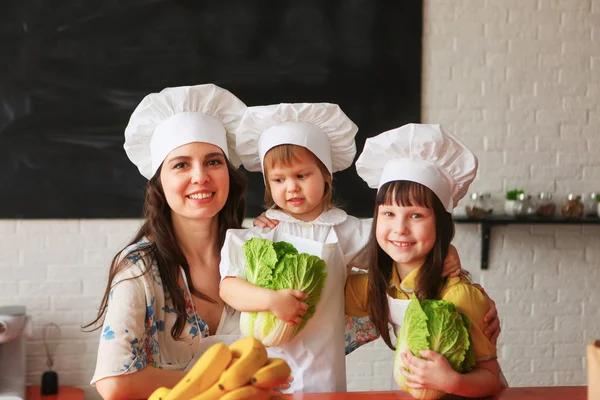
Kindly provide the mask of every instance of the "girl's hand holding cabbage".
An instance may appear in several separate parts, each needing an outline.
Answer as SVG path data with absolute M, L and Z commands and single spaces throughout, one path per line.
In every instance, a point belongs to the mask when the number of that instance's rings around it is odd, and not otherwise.
M 306 312 L 309 306 L 303 300 L 307 298 L 307 295 L 301 291 L 290 289 L 281 289 L 273 292 L 270 309 L 277 318 L 286 323 L 293 326 L 297 326 L 302 322 L 302 318 Z
M 469 372 L 476 364 L 475 355 L 468 329 L 471 323 L 465 315 L 456 311 L 455 307 L 452 303 L 442 300 L 424 300 L 420 303 L 413 293 L 398 335 L 394 366 L 394 378 L 397 384 L 417 399 L 439 399 L 447 392 L 453 392 L 453 379 L 456 375 L 453 371 L 460 373 Z M 407 382 L 414 379 L 412 386 Z M 431 360 L 417 359 L 419 357 Z
M 270 311 L 252 312 L 242 312 L 240 319 L 240 330 L 246 336 L 253 336 L 259 340 L 266 346 L 278 346 L 288 342 L 305 326 L 307 322 L 314 314 L 318 303 L 327 277 L 326 268 L 326 263 L 318 257 L 304 253 L 300 254 L 292 244 L 285 242 L 272 242 L 265 239 L 253 238 L 243 245 L 246 263 L 246 278 L 249 283 L 276 291 L 273 295 L 274 305 Z M 304 306 L 299 305 L 300 292 L 307 296 L 303 299 Z M 286 323 L 285 319 L 292 322 L 293 324 Z M 278 300 L 288 303 L 277 303 Z M 276 311 L 277 315 L 272 312 Z

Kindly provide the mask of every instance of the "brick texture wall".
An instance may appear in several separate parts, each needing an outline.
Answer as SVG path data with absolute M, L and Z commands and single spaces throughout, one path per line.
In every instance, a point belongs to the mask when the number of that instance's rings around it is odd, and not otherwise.
M 566 193 L 600 191 L 600 0 L 425 0 L 423 98 L 423 122 L 442 123 L 452 129 L 479 155 L 480 171 L 472 190 L 492 192 L 498 200 L 507 189 L 521 187 L 530 192 L 552 191 L 561 199 Z M 600 226 L 517 225 L 493 228 L 489 271 L 479 269 L 480 231 L 476 225 L 458 225 L 455 242 L 464 264 L 497 302 L 503 328 L 499 346 L 500 363 L 512 386 L 577 385 L 586 384 L 584 344 L 600 334 Z M 139 220 L 30 221 L 0 220 L 0 304 L 25 304 L 35 323 L 33 336 L 28 343 L 28 383 L 37 385 L 46 366 L 42 326 L 50 321 L 61 325 L 63 339 L 54 343 L 55 363 L 62 384 L 84 386 L 90 399 L 98 397 L 88 385 L 95 363 L 98 333 L 81 333 L 80 325 L 93 319 L 104 287 L 108 265 L 114 253 L 126 243 L 139 225 Z M 347 357 L 350 390 L 388 389 L 392 386 L 391 369 L 392 353 L 378 340 Z

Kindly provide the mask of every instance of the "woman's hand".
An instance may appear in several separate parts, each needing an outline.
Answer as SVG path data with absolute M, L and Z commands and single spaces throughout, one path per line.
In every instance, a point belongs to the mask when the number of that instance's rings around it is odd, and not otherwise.
M 414 356 L 409 349 L 400 354 L 405 365 L 410 371 L 410 372 L 401 367 L 401 372 L 407 379 L 406 385 L 411 388 L 418 389 L 432 389 L 452 394 L 457 382 L 458 373 L 454 371 L 445 357 L 439 353 L 429 350 L 421 350 L 420 353 L 423 359 Z
M 460 275 L 462 271 L 460 260 L 458 253 L 456 249 L 452 244 L 449 247 L 448 253 L 444 261 L 443 269 L 442 273 L 442 277 L 456 277 Z
M 274 229 L 278 224 L 280 222 L 277 220 L 273 220 L 266 217 L 266 213 L 262 212 L 253 222 L 253 226 L 257 227 Z
M 501 331 L 500 323 L 496 306 L 495 302 L 489 297 L 485 290 L 481 285 L 477 284 L 472 284 L 483 293 L 489 304 L 489 309 L 484 318 L 484 323 L 486 326 L 483 332 L 490 340 L 494 345 L 497 343 L 497 340 Z
M 281 289 L 274 292 L 274 295 L 269 310 L 278 318 L 284 322 L 292 326 L 297 326 L 302 322 L 302 318 L 309 306 L 309 305 L 302 300 L 308 297 L 304 292 L 298 290 L 286 289 Z
M 290 388 L 291 386 L 291 382 L 293 381 L 293 377 L 291 375 L 288 377 L 286 382 L 279 385 L 274 388 L 273 387 L 273 391 L 282 393 L 281 392 L 284 390 L 286 390 Z

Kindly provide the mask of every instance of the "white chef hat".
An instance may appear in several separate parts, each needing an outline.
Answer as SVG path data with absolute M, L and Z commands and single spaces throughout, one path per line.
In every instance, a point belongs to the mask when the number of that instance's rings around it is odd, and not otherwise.
M 138 168 L 141 174 L 148 179 L 154 175 L 168 154 L 177 147 L 193 142 L 204 142 L 217 145 L 236 168 L 241 164 L 234 150 L 235 140 L 233 134 L 247 106 L 229 91 L 212 84 L 201 85 L 166 88 L 160 92 L 147 95 L 135 109 L 125 130 L 125 150 L 129 158 Z
M 409 124 L 387 131 L 366 140 L 364 148 L 356 163 L 357 172 L 362 179 L 366 181 L 369 187 L 378 189 L 387 182 L 402 180 L 420 183 L 433 191 L 441 201 L 445 209 L 450 213 L 467 191 L 477 172 L 478 161 L 475 155 L 451 133 L 440 125 L 418 124 Z
M 311 151 L 328 169 L 332 173 L 346 169 L 351 165 L 356 153 L 356 147 L 354 138 L 358 130 L 357 126 L 347 117 L 338 105 L 327 103 L 299 103 L 293 104 L 284 103 L 275 105 L 248 107 L 236 132 L 236 151 L 248 171 L 262 171 L 264 158 L 267 152 L 274 147 L 285 144 L 301 145 Z

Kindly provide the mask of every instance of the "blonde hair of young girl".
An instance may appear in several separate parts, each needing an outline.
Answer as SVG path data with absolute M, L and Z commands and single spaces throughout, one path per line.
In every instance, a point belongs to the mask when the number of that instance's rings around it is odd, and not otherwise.
M 332 199 L 333 193 L 332 180 L 332 176 L 325 165 L 319 159 L 316 155 L 306 148 L 302 146 L 290 144 L 283 144 L 270 149 L 266 154 L 263 161 L 264 167 L 265 187 L 264 200 L 266 209 L 272 208 L 279 209 L 281 208 L 274 202 L 268 178 L 270 170 L 277 166 L 291 167 L 293 163 L 302 154 L 309 156 L 315 163 L 318 167 L 323 177 L 325 186 L 322 202 L 324 212 L 335 207 Z

